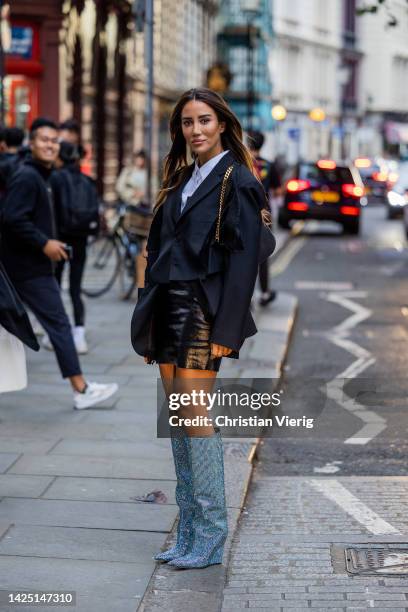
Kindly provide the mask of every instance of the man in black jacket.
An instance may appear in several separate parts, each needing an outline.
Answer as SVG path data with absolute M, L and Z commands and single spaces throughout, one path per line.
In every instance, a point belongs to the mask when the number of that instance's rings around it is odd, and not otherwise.
M 68 257 L 65 244 L 57 239 L 52 191 L 48 181 L 59 150 L 57 126 L 51 120 L 40 118 L 33 122 L 30 131 L 30 142 L 32 157 L 24 162 L 12 176 L 3 206 L 3 219 L 1 255 L 4 266 L 22 300 L 28 305 L 48 334 L 55 351 L 63 378 L 69 378 L 74 392 L 74 408 L 79 409 L 88 408 L 106 399 L 117 391 L 117 384 L 102 385 L 95 383 L 87 383 L 82 374 L 69 323 L 61 298 L 60 291 L 54 275 L 54 269 L 57 262 Z

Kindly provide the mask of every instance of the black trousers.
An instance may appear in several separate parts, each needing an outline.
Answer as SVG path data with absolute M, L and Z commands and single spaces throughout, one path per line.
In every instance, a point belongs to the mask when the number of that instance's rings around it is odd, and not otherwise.
M 259 281 L 262 293 L 267 293 L 269 290 L 269 274 L 268 259 L 259 265 Z
M 54 349 L 63 378 L 82 374 L 77 353 L 74 343 L 70 323 L 63 304 L 59 286 L 53 276 L 45 276 L 22 281 L 13 281 L 14 286 L 23 301 L 27 304 L 47 333 Z
M 75 326 L 84 326 L 85 322 L 85 310 L 84 303 L 81 296 L 81 287 L 83 274 L 86 261 L 86 257 L 87 237 L 75 237 L 61 236 L 60 240 L 73 247 L 72 258 L 68 263 L 70 267 L 69 276 L 69 289 L 73 310 Z M 63 271 L 66 260 L 61 260 L 57 265 L 55 273 L 58 284 L 61 285 Z

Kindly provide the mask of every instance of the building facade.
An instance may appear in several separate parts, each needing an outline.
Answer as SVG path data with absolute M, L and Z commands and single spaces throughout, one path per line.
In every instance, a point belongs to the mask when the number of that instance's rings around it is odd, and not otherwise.
M 26 128 L 39 113 L 58 119 L 60 103 L 58 83 L 59 75 L 59 57 L 60 31 L 62 23 L 62 1 L 54 0 L 39 0 L 34 3 L 23 0 L 13 0 L 10 12 L 4 13 L 2 18 L 7 18 L 7 29 L 10 33 L 7 37 L 6 55 L 4 64 L 5 74 L 3 81 L 4 93 L 5 121 L 7 125 L 16 125 Z
M 299 158 L 312 159 L 338 152 L 341 134 L 338 128 L 341 115 L 342 89 L 345 83 L 341 79 L 343 60 L 342 54 L 343 42 L 344 4 L 343 0 L 309 0 L 305 3 L 301 0 L 293 0 L 289 3 L 284 0 L 274 0 L 274 45 L 270 59 L 274 89 L 274 103 L 282 105 L 287 111 L 286 119 L 275 123 L 274 137 L 271 142 L 274 154 L 285 154 L 291 164 Z M 320 121 L 315 121 L 308 116 L 313 109 L 321 109 L 325 114 L 314 113 Z
M 390 13 L 395 16 L 398 22 L 397 27 L 387 27 L 387 13 L 383 9 L 374 14 L 367 14 L 358 18 L 361 44 L 364 55 L 361 66 L 361 75 L 359 97 L 359 103 L 364 119 L 359 136 L 361 150 L 365 154 L 380 154 L 383 150 L 392 155 L 408 157 L 408 111 L 406 91 L 408 80 L 408 26 L 407 5 L 405 0 L 390 0 L 388 4 Z
M 97 181 L 99 192 L 110 200 L 114 198 L 114 184 L 121 167 L 130 160 L 133 149 L 142 147 L 145 121 L 147 68 L 144 51 L 144 33 L 135 29 L 132 0 L 40 0 L 34 4 L 25 0 L 14 0 L 11 6 L 11 23 L 13 27 L 13 47 L 6 60 L 8 101 L 7 124 L 27 127 L 34 117 L 42 114 L 61 121 L 72 117 L 79 122 L 92 173 Z M 168 120 L 175 101 L 184 90 L 204 84 L 207 70 L 215 58 L 215 19 L 219 4 L 214 0 L 154 0 L 154 120 L 153 159 L 155 174 L 159 173 L 161 162 L 169 147 Z
M 220 4 L 220 9 L 218 23 L 218 59 L 227 66 L 231 74 L 231 81 L 228 89 L 225 93 L 225 97 L 240 120 L 245 129 L 256 129 L 266 132 L 272 128 L 271 108 L 272 96 L 272 85 L 269 67 L 269 56 L 273 38 L 272 21 L 272 0 L 226 0 Z

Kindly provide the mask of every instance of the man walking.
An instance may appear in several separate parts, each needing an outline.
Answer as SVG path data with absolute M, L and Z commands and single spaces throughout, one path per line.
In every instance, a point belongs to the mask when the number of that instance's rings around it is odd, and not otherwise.
M 280 177 L 275 165 L 271 162 L 260 156 L 260 151 L 264 143 L 264 135 L 260 132 L 251 130 L 248 134 L 248 147 L 253 155 L 254 167 L 257 174 L 262 183 L 269 200 L 271 195 L 275 195 L 281 186 L 281 182 Z M 261 307 L 265 307 L 276 298 L 277 292 L 269 288 L 269 275 L 268 260 L 265 260 L 259 267 L 259 280 L 262 293 L 259 303 Z
M 62 302 L 59 287 L 54 276 L 54 269 L 57 262 L 68 258 L 65 244 L 56 239 L 56 226 L 51 187 L 48 181 L 59 150 L 57 125 L 48 119 L 40 118 L 33 122 L 30 131 L 30 144 L 32 157 L 24 162 L 12 176 L 3 205 L 3 227 L 1 247 L 1 257 L 7 272 L 22 300 L 28 305 L 48 334 L 55 351 L 57 359 L 63 378 L 69 378 L 74 394 L 74 408 L 79 409 L 89 408 L 111 397 L 117 390 L 117 384 L 99 384 L 86 381 L 82 374 L 72 335 L 69 321 Z

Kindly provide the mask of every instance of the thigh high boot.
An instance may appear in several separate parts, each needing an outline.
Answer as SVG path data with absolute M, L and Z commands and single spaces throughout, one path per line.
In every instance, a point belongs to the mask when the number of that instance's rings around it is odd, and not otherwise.
M 177 557 L 168 563 L 172 566 L 178 568 L 201 568 L 222 562 L 223 549 L 227 534 L 227 513 L 225 499 L 223 450 L 221 434 L 218 432 L 211 436 L 205 437 L 187 437 L 191 461 L 192 483 L 194 499 L 194 512 L 192 525 L 193 535 L 187 554 Z
M 192 486 L 192 480 L 188 439 L 184 430 L 180 427 L 176 432 L 171 434 L 171 443 L 177 480 L 175 495 L 177 504 L 179 507 L 179 518 L 177 530 L 177 541 L 175 546 L 161 553 L 158 553 L 154 558 L 157 560 L 165 562 L 173 560 L 177 557 L 185 555 L 191 546 L 193 513 L 194 509 L 194 504 Z

